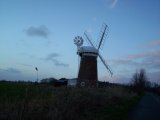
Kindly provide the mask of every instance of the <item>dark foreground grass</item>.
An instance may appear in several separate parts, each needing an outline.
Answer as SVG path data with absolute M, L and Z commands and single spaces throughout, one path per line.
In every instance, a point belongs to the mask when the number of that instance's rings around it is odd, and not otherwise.
M 127 101 L 126 102 L 128 103 L 123 102 L 120 104 L 121 103 L 117 104 L 116 104 L 106 107 L 103 108 L 99 111 L 93 114 L 94 113 L 90 113 L 93 115 L 89 116 L 90 118 L 90 120 L 94 119 L 97 120 L 128 120 L 129 115 L 132 110 L 136 104 L 137 104 L 141 97 L 139 96 L 135 96 L 135 97 Z
M 21 120 L 78 120 L 107 120 L 105 119 L 112 120 L 124 120 L 131 109 L 135 105 L 138 100 L 138 96 L 124 88 L 120 87 L 106 88 L 86 88 L 82 89 L 74 88 L 55 88 L 50 86 L 36 85 L 14 84 L 0 83 L 0 119 Z

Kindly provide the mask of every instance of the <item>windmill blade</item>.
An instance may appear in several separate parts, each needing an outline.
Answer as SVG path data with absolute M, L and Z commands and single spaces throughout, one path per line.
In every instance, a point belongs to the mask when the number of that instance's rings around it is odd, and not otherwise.
M 84 32 L 84 34 L 88 41 L 91 45 L 92 47 L 96 48 L 93 43 L 88 36 L 86 32 Z
M 101 31 L 100 35 L 100 39 L 99 37 L 100 41 L 99 39 L 98 50 L 99 50 L 104 43 L 106 37 L 108 33 L 107 30 L 108 30 L 108 26 L 105 24 L 104 24 Z
M 104 65 L 108 70 L 110 73 L 112 77 L 113 73 L 109 67 L 106 63 L 105 61 L 100 54 L 98 54 L 101 60 Z

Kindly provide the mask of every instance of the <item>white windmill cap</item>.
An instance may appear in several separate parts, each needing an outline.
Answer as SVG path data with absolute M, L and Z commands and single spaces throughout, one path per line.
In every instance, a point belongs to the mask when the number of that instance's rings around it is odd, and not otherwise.
M 80 53 L 89 53 L 98 54 L 98 50 L 95 48 L 91 46 L 83 46 L 79 48 L 78 51 Z

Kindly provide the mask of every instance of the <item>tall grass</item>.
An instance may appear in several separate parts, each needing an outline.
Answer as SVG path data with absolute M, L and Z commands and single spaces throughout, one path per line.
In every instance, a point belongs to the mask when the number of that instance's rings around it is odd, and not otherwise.
M 136 94 L 130 92 L 126 89 L 121 87 L 103 88 L 85 88 L 81 89 L 77 88 L 68 88 L 64 87 L 60 88 L 56 88 L 48 86 L 32 85 L 14 84 L 0 83 L 0 119 L 21 120 L 41 120 L 45 119 L 46 120 L 50 119 L 55 120 L 89 120 L 89 119 L 93 120 L 114 119 L 116 114 L 124 116 L 124 111 L 121 112 L 122 109 L 125 109 L 124 105 L 135 98 L 136 98 Z

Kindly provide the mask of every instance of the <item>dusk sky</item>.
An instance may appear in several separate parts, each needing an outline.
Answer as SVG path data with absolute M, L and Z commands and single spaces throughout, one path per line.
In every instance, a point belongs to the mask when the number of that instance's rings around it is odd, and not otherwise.
M 74 37 L 78 35 L 84 37 L 84 33 L 86 30 L 93 41 L 97 42 L 103 23 L 106 23 L 109 27 L 108 35 L 102 50 L 99 50 L 114 73 L 112 77 L 98 58 L 98 76 L 99 80 L 104 81 L 104 80 L 112 82 L 127 83 L 131 80 L 133 74 L 138 70 L 142 68 L 146 70 L 149 81 L 160 83 L 160 0 L 0 0 L 0 79 L 13 80 L 29 80 L 36 81 L 36 72 L 35 67 L 37 67 L 39 71 L 39 79 L 54 77 L 58 79 L 63 77 L 68 78 L 76 78 L 78 73 L 78 57 L 76 53 L 77 49 L 73 41 Z M 89 45 L 85 41 L 84 45 Z

